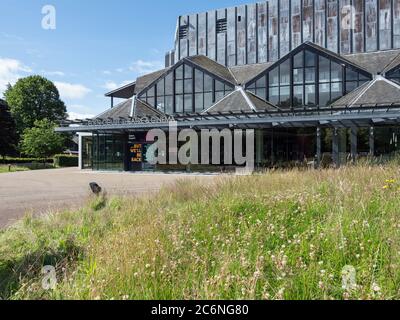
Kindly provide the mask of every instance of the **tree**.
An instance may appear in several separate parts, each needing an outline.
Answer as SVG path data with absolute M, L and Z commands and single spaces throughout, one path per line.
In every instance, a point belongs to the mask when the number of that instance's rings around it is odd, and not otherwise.
M 52 82 L 40 76 L 30 76 L 18 80 L 14 86 L 9 86 L 4 95 L 9 106 L 16 123 L 16 128 L 18 136 L 22 135 L 25 129 L 34 127 L 34 121 L 46 119 L 50 121 L 59 121 L 67 118 L 66 107 L 64 103 L 60 98 L 58 90 Z
M 22 134 L 21 148 L 24 154 L 38 158 L 46 159 L 47 158 L 63 151 L 65 141 L 65 137 L 60 134 L 55 132 L 56 124 L 46 119 L 43 120 L 35 121 L 33 128 L 27 129 L 25 130 L 23 136 Z
M 9 108 L 7 104 L 4 100 L 0 99 L 0 156 L 4 158 L 5 156 L 10 155 L 14 153 L 16 148 L 16 139 L 15 122 L 11 115 Z

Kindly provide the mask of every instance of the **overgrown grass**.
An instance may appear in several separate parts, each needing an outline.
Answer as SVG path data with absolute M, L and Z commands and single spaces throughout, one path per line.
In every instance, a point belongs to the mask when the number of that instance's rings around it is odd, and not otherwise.
M 211 185 L 182 181 L 172 187 L 165 187 L 156 197 L 136 199 L 94 199 L 82 210 L 75 212 L 65 212 L 39 219 L 26 218 L 17 225 L 0 234 L 0 296 L 11 299 L 400 299 L 400 192 L 399 167 L 390 165 L 385 167 L 362 166 L 337 170 L 272 172 L 248 177 L 220 178 Z M 42 289 L 41 267 L 48 264 L 57 268 L 58 284 L 55 290 L 46 291 Z M 356 286 L 343 287 L 343 272 L 348 265 L 356 269 Z
M 26 171 L 30 170 L 29 168 L 20 166 L 10 166 L 10 167 L 7 165 L 0 165 L 0 173 L 18 172 L 22 171 Z

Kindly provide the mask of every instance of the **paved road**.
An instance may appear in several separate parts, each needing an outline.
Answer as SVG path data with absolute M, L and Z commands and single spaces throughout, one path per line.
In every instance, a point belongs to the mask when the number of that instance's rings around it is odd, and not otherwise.
M 180 179 L 205 179 L 210 180 L 213 176 L 202 176 L 179 174 L 148 174 L 114 173 L 99 173 L 88 171 L 80 171 L 75 168 L 70 169 L 44 170 L 0 174 L 0 228 L 3 228 L 22 218 L 25 214 L 30 213 L 37 215 L 56 210 L 77 208 L 84 204 L 90 194 L 89 185 L 90 182 L 96 182 L 106 190 L 108 195 L 139 195 L 145 193 L 158 191 L 162 185 L 166 184 L 173 183 Z

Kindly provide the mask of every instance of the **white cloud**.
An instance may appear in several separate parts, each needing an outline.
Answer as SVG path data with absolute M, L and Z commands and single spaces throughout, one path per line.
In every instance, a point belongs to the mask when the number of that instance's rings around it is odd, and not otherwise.
M 0 92 L 3 92 L 5 90 L 8 83 L 13 84 L 20 78 L 24 76 L 28 73 L 32 73 L 32 69 L 24 65 L 21 61 L 13 59 L 5 58 L 0 58 Z
M 107 89 L 109 91 L 116 90 L 114 89 L 120 88 L 133 82 L 135 81 L 131 80 L 126 80 L 119 84 L 115 82 L 111 81 L 107 81 L 103 86 L 102 84 L 102 88 Z
M 92 90 L 80 84 L 74 84 L 63 82 L 54 82 L 60 93 L 60 96 L 64 99 L 80 99 L 84 98 L 87 94 L 91 92 Z
M 163 69 L 164 65 L 161 61 L 150 61 L 138 60 L 134 62 L 133 62 L 131 66 L 130 65 L 129 70 L 135 72 L 139 74 L 145 74 L 153 72 L 158 70 Z
M 90 119 L 95 117 L 95 115 L 91 114 L 84 114 L 72 112 L 68 112 L 68 119 L 71 120 L 81 120 Z

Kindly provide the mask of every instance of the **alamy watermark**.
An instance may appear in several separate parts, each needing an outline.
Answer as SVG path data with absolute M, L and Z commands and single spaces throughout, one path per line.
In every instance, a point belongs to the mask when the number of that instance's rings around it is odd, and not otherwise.
M 47 30 L 55 30 L 57 26 L 56 15 L 56 10 L 55 6 L 51 5 L 45 5 L 44 7 L 43 5 L 41 12 L 43 16 L 42 19 L 41 23 L 42 29 Z
M 148 149 L 146 155 L 148 163 L 152 165 L 174 165 L 178 164 L 185 165 L 229 165 L 244 166 L 246 171 L 250 172 L 254 171 L 255 163 L 255 130 L 233 130 L 227 129 L 219 130 L 215 129 L 209 130 L 204 129 L 199 131 L 192 129 L 185 129 L 178 132 L 177 122 L 169 122 L 168 138 L 165 131 L 158 129 L 154 129 L 149 131 L 146 138 L 146 142 L 154 142 Z

